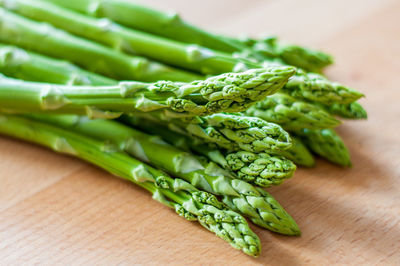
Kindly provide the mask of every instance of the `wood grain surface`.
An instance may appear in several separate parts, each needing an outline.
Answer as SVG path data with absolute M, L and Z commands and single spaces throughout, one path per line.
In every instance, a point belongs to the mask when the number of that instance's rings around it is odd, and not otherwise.
M 275 33 L 287 40 L 322 49 L 336 55 L 336 64 L 327 71 L 330 78 L 359 89 L 368 96 L 362 100 L 369 114 L 368 121 L 348 121 L 338 129 L 350 148 L 354 165 L 353 169 L 341 169 L 321 160 L 315 169 L 299 169 L 291 180 L 280 186 L 269 190 L 297 221 L 302 230 L 302 237 L 284 237 L 253 227 L 261 239 L 263 247 L 260 258 L 253 259 L 237 251 L 195 223 L 189 223 L 151 198 L 145 191 L 78 160 L 51 152 L 43 148 L 0 136 L 0 265 L 40 264 L 85 265 L 129 265 L 133 264 L 156 265 L 160 264 L 189 265 L 328 265 L 400 265 L 400 86 L 400 0 L 339 0 L 335 1 L 301 0 L 250 0 L 246 1 L 232 0 L 189 0 L 142 0 L 163 9 L 177 9 L 188 20 L 217 32 L 233 34 L 245 33 L 256 35 L 265 32 Z

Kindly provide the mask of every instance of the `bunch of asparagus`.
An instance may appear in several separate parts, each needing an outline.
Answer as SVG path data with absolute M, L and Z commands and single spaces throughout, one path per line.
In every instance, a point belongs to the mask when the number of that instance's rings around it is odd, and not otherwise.
M 321 74 L 323 68 L 333 62 L 332 57 L 324 53 L 281 42 L 274 36 L 261 39 L 239 39 L 212 34 L 183 21 L 178 15 L 167 14 L 122 0 L 0 0 L 0 117 L 0 133 L 46 146 L 58 152 L 70 154 L 94 164 L 149 191 L 156 200 L 169 207 L 188 220 L 198 220 L 200 224 L 237 248 L 252 256 L 258 256 L 261 250 L 259 238 L 251 231 L 242 215 L 257 225 L 277 233 L 288 235 L 300 235 L 300 230 L 295 221 L 273 197 L 261 188 L 278 185 L 293 175 L 297 165 L 313 166 L 315 162 L 311 151 L 339 165 L 347 166 L 351 164 L 348 150 L 333 128 L 341 123 L 334 116 L 357 119 L 366 118 L 366 112 L 357 101 L 363 95 L 355 90 L 329 80 Z

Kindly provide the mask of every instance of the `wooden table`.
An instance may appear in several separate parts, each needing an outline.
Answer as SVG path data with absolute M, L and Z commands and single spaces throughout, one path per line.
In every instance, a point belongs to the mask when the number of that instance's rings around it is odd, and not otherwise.
M 350 148 L 354 165 L 353 169 L 342 169 L 320 160 L 316 169 L 301 169 L 296 172 L 295 177 L 281 186 L 269 190 L 297 221 L 303 232 L 301 237 L 284 237 L 253 227 L 263 243 L 261 258 L 255 259 L 245 256 L 196 224 L 187 222 L 154 200 L 144 191 L 83 162 L 31 145 L 0 136 L 0 264 L 97 264 L 204 264 L 236 265 L 259 264 L 284 265 L 366 264 L 379 265 L 400 265 L 400 106 L 400 2 L 395 0 L 343 0 L 321 1 L 315 0 L 291 1 L 287 0 L 211 1 L 147 0 L 146 2 L 162 8 L 178 9 L 188 20 L 218 32 L 233 34 L 243 33 L 256 34 L 268 31 L 280 35 L 283 39 L 326 50 L 336 56 L 336 65 L 327 71 L 331 78 L 359 89 L 368 96 L 362 101 L 369 113 L 368 121 L 347 122 L 338 129 Z

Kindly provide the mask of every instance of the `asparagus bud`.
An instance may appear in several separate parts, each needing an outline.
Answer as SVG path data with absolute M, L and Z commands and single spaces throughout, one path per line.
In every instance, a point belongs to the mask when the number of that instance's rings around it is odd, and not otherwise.
M 312 130 L 305 129 L 295 134 L 300 135 L 306 144 L 312 151 L 331 162 L 343 166 L 351 166 L 351 161 L 349 152 L 346 146 L 340 136 L 332 129 Z
M 366 111 L 362 106 L 361 104 L 357 102 L 352 102 L 354 103 L 346 104 L 340 104 L 336 103 L 331 105 L 323 105 L 322 107 L 326 109 L 331 114 L 339 116 L 343 118 L 352 119 L 366 119 L 368 116 Z
M 289 81 L 285 86 L 282 91 L 296 98 L 303 99 L 313 102 L 316 102 L 328 105 L 335 104 L 333 103 L 347 104 L 353 102 L 357 100 L 363 96 L 363 94 L 355 90 L 335 82 L 331 82 L 320 74 L 312 73 L 306 73 L 302 70 L 298 69 L 296 73 Z
M 244 213 L 254 223 L 260 226 L 268 229 L 274 232 L 278 232 L 282 234 L 294 236 L 300 235 L 300 231 L 293 219 L 270 194 L 260 188 L 256 188 L 259 193 L 257 196 L 251 195 L 247 196 L 244 198 L 236 198 L 229 196 L 224 196 L 223 201 L 227 205 L 234 210 Z
M 231 170 L 235 172 L 238 175 L 239 179 L 249 182 L 262 187 L 268 187 L 281 184 L 284 180 L 292 176 L 297 167 L 289 160 L 281 156 L 275 156 L 264 153 L 255 154 L 250 152 L 241 151 L 234 153 L 229 153 L 226 157 L 227 164 Z
M 259 61 L 264 60 L 277 59 L 281 60 L 285 63 L 291 65 L 313 72 L 320 72 L 325 67 L 333 63 L 333 57 L 325 53 L 296 45 L 290 44 L 286 44 L 278 40 L 277 36 L 268 36 L 258 40 L 252 39 L 246 37 L 238 40 L 247 47 L 247 53 L 250 57 L 253 56 L 258 57 Z
M 171 129 L 176 131 L 201 140 L 205 142 L 213 143 L 218 147 L 231 151 L 238 151 L 243 150 L 257 153 L 264 152 L 275 152 L 287 149 L 291 146 L 291 140 L 288 133 L 282 129 L 279 125 L 267 122 L 258 118 L 232 114 L 214 114 L 209 116 L 197 117 L 188 121 L 176 120 L 170 120 L 169 125 Z
M 288 149 L 278 153 L 279 154 L 290 160 L 297 165 L 302 166 L 308 167 L 312 167 L 315 166 L 315 160 L 313 156 L 301 139 L 295 135 L 291 135 L 292 142 L 292 146 Z
M 316 105 L 302 101 L 281 93 L 276 93 L 257 103 L 244 112 L 247 115 L 261 118 L 267 121 L 279 124 L 281 126 L 286 130 L 298 130 L 304 128 L 314 129 L 335 127 L 341 123 L 320 107 Z

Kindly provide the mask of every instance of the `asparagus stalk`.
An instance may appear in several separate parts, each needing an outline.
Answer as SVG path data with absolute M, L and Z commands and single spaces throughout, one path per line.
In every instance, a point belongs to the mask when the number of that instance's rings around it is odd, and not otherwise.
M 64 153 L 80 158 L 98 166 L 119 177 L 139 185 L 153 194 L 153 198 L 167 206 L 175 209 L 177 213 L 189 220 L 198 220 L 201 225 L 229 243 L 235 248 L 240 249 L 247 254 L 253 256 L 258 256 L 260 252 L 260 241 L 256 234 L 252 232 L 244 218 L 235 212 L 228 209 L 212 195 L 206 192 L 198 190 L 183 180 L 171 178 L 165 174 L 132 158 L 123 152 L 105 152 L 105 143 L 50 125 L 11 115 L 0 115 L 0 133 L 47 147 L 57 152 Z
M 92 18 L 62 7 L 46 2 L 38 0 L 1 0 L 0 5 L 29 18 L 47 22 L 56 27 L 63 29 L 72 33 L 104 44 L 126 52 L 131 52 L 135 54 L 144 56 L 162 62 L 204 74 L 219 74 L 227 72 L 231 72 L 238 68 L 238 64 L 246 64 L 253 68 L 261 67 L 260 65 L 254 64 L 250 61 L 235 59 L 229 54 L 209 49 L 196 45 L 190 45 L 178 42 L 165 38 L 121 26 L 108 20 L 102 19 Z
M 129 56 L 91 41 L 77 37 L 66 32 L 55 28 L 48 24 L 36 22 L 32 20 L 17 15 L 0 7 L 0 42 L 12 44 L 50 56 L 68 60 L 90 71 L 100 73 L 113 78 L 127 80 L 153 81 L 162 80 L 184 81 L 186 82 L 202 78 L 195 74 L 180 70 L 174 69 L 158 63 L 153 62 L 141 57 L 133 56 Z M 0 1 L 1 5 L 9 8 L 13 6 L 12 2 Z
M 291 140 L 288 133 L 282 129 L 279 125 L 267 122 L 259 118 L 240 115 L 241 114 L 228 114 L 222 113 L 199 117 L 195 117 L 188 119 L 173 119 L 166 117 L 160 112 L 151 112 L 149 113 L 135 113 L 135 117 L 146 119 L 167 127 L 173 131 L 190 137 L 198 141 L 208 143 L 213 146 L 230 151 L 240 151 L 242 150 L 257 153 L 262 153 L 266 152 L 271 153 L 280 152 L 291 147 Z
M 290 216 L 270 194 L 247 183 L 237 179 L 233 179 L 231 175 L 219 167 L 214 163 L 200 159 L 187 152 L 178 149 L 170 145 L 163 141 L 158 137 L 149 135 L 114 121 L 108 120 L 90 120 L 84 117 L 37 116 L 34 118 L 43 121 L 47 121 L 57 125 L 103 141 L 111 141 L 117 147 L 142 161 L 164 170 L 177 177 L 184 179 L 192 185 L 199 189 L 221 196 L 224 203 L 234 210 L 239 212 L 248 217 L 256 224 L 272 231 L 288 235 L 298 235 L 300 232 L 298 227 L 294 221 Z
M 357 102 L 352 102 L 354 103 L 346 104 L 337 104 L 337 103 L 330 105 L 322 105 L 323 108 L 327 110 L 331 114 L 339 116 L 343 118 L 350 119 L 366 119 L 368 116 L 366 111 L 362 106 L 361 104 Z
M 266 97 L 264 100 L 257 103 L 243 113 L 250 116 L 258 117 L 267 121 L 278 124 L 286 130 L 298 130 L 304 128 L 315 129 L 335 127 L 341 123 L 318 106 L 302 101 L 281 93 L 274 93 L 276 94 Z
M 33 81 L 62 84 L 73 85 L 113 85 L 117 83 L 115 80 L 84 70 L 66 61 L 59 60 L 33 53 L 14 46 L 6 45 L 0 43 L 0 72 L 8 76 L 29 81 Z
M 111 22 L 88 17 L 50 3 L 45 3 L 39 0 L 7 0 L 3 6 L 24 15 L 37 20 L 45 21 L 74 33 L 99 42 L 117 49 L 136 53 L 162 62 L 207 74 L 219 74 L 234 71 L 240 71 L 250 68 L 260 68 L 262 64 L 234 57 L 230 54 L 212 50 L 204 47 L 181 43 L 120 26 Z M 349 103 L 361 98 L 362 94 L 350 88 L 331 82 L 322 76 L 314 73 L 307 73 L 299 69 L 296 74 L 284 88 L 291 95 L 327 104 L 338 103 Z M 277 64 L 267 61 L 266 66 L 274 66 Z M 174 79 L 179 79 L 177 75 Z
M 292 146 L 288 149 L 280 152 L 279 154 L 290 160 L 295 163 L 295 164 L 300 166 L 311 167 L 315 166 L 315 160 L 313 156 L 306 146 L 300 138 L 295 136 L 296 135 L 291 135 L 292 142 Z
M 159 81 L 155 83 L 123 82 L 113 86 L 94 87 L 90 86 L 76 86 L 54 85 L 20 81 L 3 77 L 0 87 L 0 97 L 1 109 L 17 112 L 54 112 L 68 114 L 107 115 L 116 116 L 122 113 L 137 112 L 147 112 L 157 110 L 168 110 L 169 115 L 184 117 L 200 115 L 206 115 L 222 111 L 231 112 L 243 111 L 257 101 L 274 92 L 280 88 L 292 73 L 290 68 L 271 68 L 269 69 L 254 69 L 241 73 L 228 73 L 206 79 L 189 83 L 179 83 L 167 81 Z
M 341 166 L 351 166 L 351 161 L 349 152 L 343 141 L 339 135 L 332 129 L 311 130 L 305 129 L 299 132 L 295 133 L 301 137 L 307 146 L 307 147 L 317 154 L 329 161 L 333 163 L 337 164 Z
M 166 127 L 161 126 L 145 119 L 141 119 L 137 117 L 132 117 L 127 120 L 129 124 L 147 133 L 160 136 L 163 140 L 176 147 L 183 150 L 190 151 L 203 155 L 211 161 L 218 164 L 222 168 L 234 174 L 235 178 L 243 180 L 251 184 L 263 187 L 268 187 L 281 184 L 286 179 L 290 178 L 296 169 L 296 166 L 289 160 L 281 156 L 275 156 L 265 153 L 254 153 L 245 151 L 229 152 L 225 150 L 217 149 L 211 147 L 205 143 L 170 130 Z
M 259 61 L 275 59 L 284 63 L 298 67 L 310 72 L 320 72 L 325 67 L 333 63 L 333 57 L 320 51 L 317 51 L 296 45 L 281 43 L 276 36 L 267 36 L 258 40 L 246 37 L 236 40 L 246 46 L 246 49 L 242 49 L 242 56 L 249 57 L 255 57 Z M 231 42 L 236 41 L 231 39 Z
M 178 14 L 174 13 L 166 13 L 136 4 L 130 1 L 112 0 L 71 0 L 67 1 L 61 0 L 45 0 L 87 15 L 95 17 L 107 18 L 128 27 L 181 42 L 188 43 L 192 43 L 212 49 L 230 53 L 238 52 L 251 49 L 251 54 L 257 53 L 262 56 L 261 60 L 273 58 L 279 58 L 288 64 L 300 67 L 310 71 L 315 71 L 319 72 L 322 68 L 332 63 L 332 57 L 324 53 L 295 45 L 279 43 L 276 37 L 267 37 L 260 40 L 249 39 L 239 40 L 216 35 L 203 30 L 188 23 L 180 18 Z
M 168 38 L 174 40 L 187 43 L 192 43 L 207 47 L 211 49 L 218 50 L 231 53 L 240 50 L 243 46 L 231 42 L 188 23 L 180 18 L 178 14 L 174 12 L 163 12 L 137 4 L 132 1 L 116 0 L 71 0 L 67 1 L 61 0 L 45 0 L 53 3 L 93 17 L 106 18 L 128 27 Z

